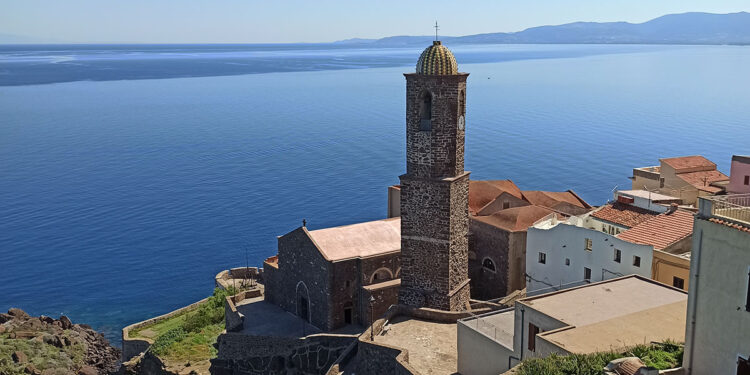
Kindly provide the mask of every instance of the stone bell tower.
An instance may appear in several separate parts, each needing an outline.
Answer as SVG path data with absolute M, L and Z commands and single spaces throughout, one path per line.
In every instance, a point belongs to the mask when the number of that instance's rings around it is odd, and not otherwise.
M 415 72 L 406 74 L 406 147 L 407 167 L 406 174 L 400 176 L 401 192 L 401 285 L 398 302 L 404 305 L 454 311 L 467 309 L 470 296 L 468 271 L 468 200 L 469 172 L 464 171 L 465 100 L 467 73 L 458 73 L 455 57 L 440 41 L 436 41 L 420 55 Z

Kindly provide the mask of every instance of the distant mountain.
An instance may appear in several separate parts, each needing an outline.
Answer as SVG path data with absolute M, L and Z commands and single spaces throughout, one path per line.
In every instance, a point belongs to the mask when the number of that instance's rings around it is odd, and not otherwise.
M 578 22 L 561 25 L 534 27 L 519 32 L 478 34 L 458 37 L 441 37 L 442 42 L 454 44 L 489 44 L 522 43 L 531 44 L 554 43 L 567 44 L 573 43 L 586 44 L 750 44 L 750 13 L 741 12 L 728 14 L 688 13 L 667 15 L 639 24 L 620 22 L 597 23 L 593 22 Z M 402 46 L 428 43 L 434 38 L 430 36 L 394 36 L 367 42 L 381 46 Z

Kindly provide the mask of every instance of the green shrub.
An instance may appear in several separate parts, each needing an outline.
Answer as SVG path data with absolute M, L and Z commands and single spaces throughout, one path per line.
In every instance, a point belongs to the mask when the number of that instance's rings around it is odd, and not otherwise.
M 574 354 L 565 356 L 553 354 L 545 358 L 531 358 L 523 361 L 518 371 L 518 375 L 599 375 L 607 364 L 614 359 L 633 356 L 638 357 L 648 366 L 663 370 L 678 367 L 682 361 L 683 347 L 676 343 L 669 341 L 662 344 L 640 345 L 634 347 L 623 353 L 609 352 L 603 352 L 584 355 Z
M 156 355 L 162 355 L 166 353 L 171 345 L 182 340 L 187 336 L 187 332 L 181 327 L 177 327 L 169 330 L 162 335 L 157 338 L 151 346 L 150 349 L 151 352 Z

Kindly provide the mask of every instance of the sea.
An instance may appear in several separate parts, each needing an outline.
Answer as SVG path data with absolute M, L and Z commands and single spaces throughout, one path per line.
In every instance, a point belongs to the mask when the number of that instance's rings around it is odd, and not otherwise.
M 385 218 L 387 190 L 405 170 L 405 73 L 412 71 L 423 46 L 391 48 L 329 44 L 325 45 L 52 45 L 0 46 L 0 310 L 18 306 L 33 315 L 68 316 L 75 322 L 91 324 L 118 345 L 122 327 L 184 306 L 211 294 L 216 273 L 229 267 L 257 266 L 276 252 L 277 238 L 301 225 L 303 219 L 314 229 Z M 573 190 L 594 206 L 605 203 L 616 189 L 630 189 L 632 168 L 658 164 L 658 158 L 699 154 L 708 157 L 727 175 L 732 154 L 750 154 L 750 46 L 586 45 L 451 45 L 461 70 L 468 73 L 466 130 L 466 168 L 474 179 L 510 179 L 525 190 Z

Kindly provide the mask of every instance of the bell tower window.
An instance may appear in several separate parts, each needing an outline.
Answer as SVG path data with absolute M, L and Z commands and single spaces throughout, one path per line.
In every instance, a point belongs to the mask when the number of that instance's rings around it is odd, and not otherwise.
M 424 92 L 420 104 L 420 131 L 431 131 L 432 105 L 432 95 L 428 92 Z

